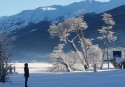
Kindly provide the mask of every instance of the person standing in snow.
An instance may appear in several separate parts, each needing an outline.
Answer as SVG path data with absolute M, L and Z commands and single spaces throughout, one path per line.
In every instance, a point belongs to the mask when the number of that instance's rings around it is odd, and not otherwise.
M 29 72 L 28 63 L 26 63 L 24 64 L 25 68 L 24 66 L 24 71 L 25 83 L 25 87 L 29 87 L 27 85 L 29 74 Z

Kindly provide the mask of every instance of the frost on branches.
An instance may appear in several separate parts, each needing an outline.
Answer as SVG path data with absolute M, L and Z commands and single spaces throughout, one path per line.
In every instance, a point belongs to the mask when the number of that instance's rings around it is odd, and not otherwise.
M 69 73 L 71 70 L 69 64 L 67 61 L 68 61 L 67 56 L 63 51 L 64 44 L 58 44 L 57 48 L 56 46 L 55 48 L 51 54 L 50 55 L 51 59 L 52 57 L 53 62 L 53 66 L 52 70 L 55 71 L 61 71 L 66 69 Z
M 111 31 L 113 27 L 114 24 L 115 26 L 115 23 L 112 17 L 112 15 L 105 13 L 101 16 L 103 16 L 103 21 L 105 22 L 106 26 L 102 26 L 102 28 L 98 30 L 101 35 L 102 36 L 98 37 L 98 39 L 103 40 L 104 44 L 103 58 L 104 60 L 105 54 L 106 52 L 108 63 L 108 69 L 109 67 L 109 59 L 110 61 L 108 52 L 109 46 L 108 47 L 109 43 L 111 43 L 111 41 L 114 41 L 118 38 L 112 34 L 114 34 L 115 33 Z
M 59 68 L 63 66 L 64 67 L 68 70 L 66 71 L 72 71 L 83 70 L 81 71 L 89 69 L 89 59 L 91 58 L 88 58 L 88 52 L 91 48 L 92 44 L 92 39 L 89 39 L 84 36 L 84 32 L 87 28 L 88 26 L 86 22 L 86 20 L 85 22 L 83 16 L 79 16 L 76 18 L 71 18 L 64 20 L 64 21 L 57 24 L 52 24 L 50 27 L 49 32 L 52 37 L 58 37 L 60 41 L 60 43 L 63 43 L 61 44 L 60 44 L 55 48 L 53 52 L 50 56 L 55 60 L 56 60 L 56 66 L 57 64 Z M 65 52 L 64 54 L 63 47 L 66 45 L 70 45 L 71 49 L 70 50 L 71 53 L 69 54 L 73 56 L 72 57 L 68 55 Z M 58 61 L 58 65 L 57 63 Z
M 10 53 L 9 55 L 10 51 L 9 53 L 10 45 L 11 40 L 8 38 L 8 34 L 6 33 L 2 33 L 4 34 L 0 34 L 0 82 L 6 82 L 8 77 L 9 63 L 8 65 L 9 61 L 9 57 Z
M 89 50 L 88 56 L 89 60 L 89 64 L 91 64 L 93 68 L 93 65 L 95 65 L 99 68 L 102 62 L 102 54 L 103 56 L 102 50 L 97 46 L 99 45 L 92 45 L 90 49 Z

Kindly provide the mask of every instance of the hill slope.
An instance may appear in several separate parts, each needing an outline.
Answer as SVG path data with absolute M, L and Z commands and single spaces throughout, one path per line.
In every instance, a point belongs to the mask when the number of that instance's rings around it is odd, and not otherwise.
M 18 28 L 19 30 L 22 27 L 26 26 L 29 22 L 37 23 L 46 19 L 50 20 L 57 19 L 58 21 L 58 17 L 66 18 L 71 17 L 76 15 L 80 12 L 89 13 L 99 13 L 110 10 L 111 9 L 115 8 L 124 4 L 125 4 L 125 0 L 112 0 L 108 2 L 102 2 L 94 1 L 91 3 L 90 4 L 89 0 L 85 0 L 87 1 L 76 2 L 65 6 L 57 5 L 42 7 L 37 8 L 33 10 L 25 10 L 19 13 L 8 17 L 4 17 L 0 18 L 0 32 L 7 31 L 11 31 Z
M 57 38 L 55 39 L 50 38 L 50 36 L 48 30 L 51 23 L 48 21 L 42 21 L 40 22 L 35 24 L 31 23 L 29 23 L 29 25 L 20 29 L 15 30 L 11 32 L 11 36 L 16 36 L 16 40 L 14 42 L 13 52 L 15 52 L 14 55 L 16 58 L 19 57 L 26 57 L 28 56 L 26 55 L 31 55 L 27 57 L 33 57 L 36 55 L 40 55 L 39 54 L 43 55 L 44 54 L 49 54 L 47 53 L 52 52 L 53 49 L 58 43 L 59 42 Z M 106 12 L 112 14 L 114 19 L 116 23 L 116 24 L 113 28 L 113 30 L 118 38 L 118 40 L 110 44 L 111 47 L 125 47 L 125 42 L 124 37 L 125 27 L 124 22 L 125 24 L 125 13 L 124 8 L 125 10 L 125 5 L 121 6 L 112 10 Z M 85 19 L 87 22 L 89 27 L 88 28 L 85 32 L 85 35 L 86 37 L 95 39 L 93 42 L 95 44 L 99 44 L 100 48 L 101 46 L 102 48 L 103 42 L 95 38 L 97 38 L 99 35 L 100 34 L 96 31 L 99 29 L 104 25 L 104 22 L 102 20 L 101 14 L 87 14 L 85 15 Z

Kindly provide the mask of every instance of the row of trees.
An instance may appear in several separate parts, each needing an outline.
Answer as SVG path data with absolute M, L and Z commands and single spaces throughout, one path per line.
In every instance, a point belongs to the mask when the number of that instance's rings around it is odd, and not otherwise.
M 101 50 L 98 45 L 93 45 L 92 42 L 93 39 L 87 38 L 86 37 L 84 33 L 84 32 L 88 27 L 88 26 L 82 15 L 79 16 L 75 18 L 71 18 L 64 20 L 64 21 L 57 24 L 52 24 L 50 27 L 49 32 L 52 37 L 58 37 L 60 41 L 58 45 L 54 49 L 52 53 L 50 54 L 50 58 L 52 58 L 53 62 L 53 69 L 51 70 L 59 71 L 63 71 L 65 70 L 69 72 L 72 71 L 84 70 L 88 70 L 91 66 L 95 68 L 100 67 L 102 67 L 103 63 L 102 63 L 104 59 L 106 51 L 107 53 L 107 58 L 109 61 L 108 52 L 108 46 L 109 42 L 116 40 L 116 37 L 112 35 L 115 33 L 111 31 L 112 28 L 115 23 L 112 17 L 112 15 L 105 13 L 101 16 L 103 16 L 103 19 L 106 25 L 107 26 L 102 26 L 102 28 L 98 30 L 101 35 L 97 38 L 100 39 L 104 42 L 104 51 Z M 70 45 L 71 48 L 69 53 L 65 53 L 64 48 L 67 46 L 65 45 Z M 96 69 L 95 70 L 96 72 Z

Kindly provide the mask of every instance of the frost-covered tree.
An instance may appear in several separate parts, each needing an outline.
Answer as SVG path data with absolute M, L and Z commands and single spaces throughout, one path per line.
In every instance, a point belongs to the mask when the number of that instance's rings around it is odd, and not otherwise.
M 10 53 L 9 55 L 10 51 L 9 53 L 10 45 L 9 47 L 10 39 L 8 38 L 8 34 L 6 33 L 2 33 L 4 34 L 0 34 L 0 82 L 6 82 L 8 75 L 8 70 L 9 64 L 8 66 L 9 59 L 9 57 Z
M 64 44 L 58 44 L 58 46 L 54 48 L 53 52 L 51 53 L 50 53 L 49 57 L 51 58 L 53 62 L 52 61 L 53 67 L 49 70 L 54 71 L 69 71 L 67 72 L 76 71 L 81 71 L 85 70 L 81 63 L 79 63 L 80 61 L 78 58 L 78 54 L 77 56 L 76 52 L 72 51 L 69 53 L 65 53 L 63 52 Z M 79 54 L 81 54 L 80 52 Z
M 102 50 L 97 46 L 99 45 L 91 45 L 89 51 L 88 52 L 89 64 L 91 64 L 95 71 L 98 66 L 99 68 L 102 62 L 102 59 L 103 55 Z
M 49 58 L 53 58 L 51 59 L 55 62 L 53 62 L 53 66 L 52 70 L 55 71 L 65 70 L 65 69 L 69 72 L 71 72 L 71 69 L 67 60 L 67 55 L 63 52 L 64 44 L 58 44 L 58 46 L 54 48 L 53 52 L 49 55 L 51 57 Z
M 87 57 L 86 59 L 87 55 L 86 57 L 88 47 L 90 43 L 88 43 L 88 39 L 85 38 L 84 34 L 84 30 L 88 27 L 86 22 L 85 22 L 83 17 L 81 16 L 80 16 L 76 18 L 71 18 L 64 20 L 65 21 L 57 24 L 55 24 L 51 25 L 49 31 L 51 36 L 56 37 L 58 37 L 62 43 L 66 44 L 70 44 L 72 49 L 75 53 L 77 56 L 77 58 L 81 61 L 78 63 L 84 64 L 82 65 L 86 67 L 84 68 L 88 68 L 87 65 L 88 67 L 87 62 Z M 79 41 L 80 45 L 82 49 L 82 55 L 81 55 L 79 50 L 75 42 L 78 41 Z
M 88 25 L 87 24 L 85 20 L 84 22 L 84 17 L 83 16 L 79 16 L 75 19 L 77 20 L 73 20 L 72 27 L 70 30 L 72 31 L 70 32 L 75 32 L 77 37 L 78 37 L 78 41 L 79 40 L 83 55 L 83 57 L 86 63 L 85 67 L 88 68 L 89 66 L 87 56 L 87 52 L 88 50 L 90 45 L 92 45 L 91 39 L 89 39 L 85 38 L 84 33 L 84 29 L 85 31 L 88 27 Z
M 102 28 L 98 30 L 101 35 L 102 36 L 98 37 L 98 39 L 103 40 L 104 44 L 104 48 L 103 57 L 104 60 L 104 56 L 106 52 L 108 63 L 108 69 L 109 67 L 109 54 L 108 56 L 109 43 L 111 43 L 111 41 L 114 41 L 118 38 L 114 36 L 114 32 L 112 32 L 113 25 L 115 25 L 115 23 L 113 19 L 111 14 L 104 13 L 102 16 L 103 16 L 103 21 L 105 22 L 106 26 L 102 26 Z

